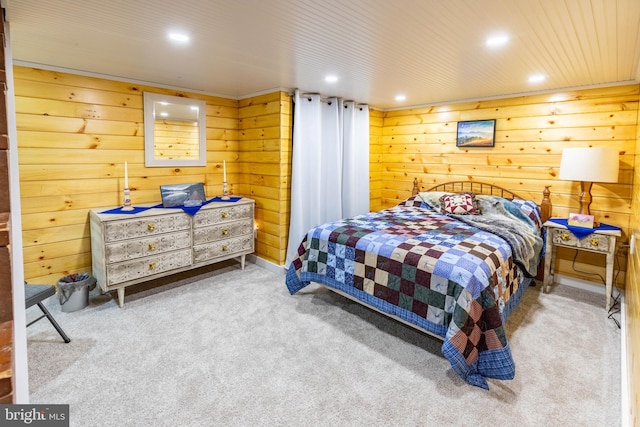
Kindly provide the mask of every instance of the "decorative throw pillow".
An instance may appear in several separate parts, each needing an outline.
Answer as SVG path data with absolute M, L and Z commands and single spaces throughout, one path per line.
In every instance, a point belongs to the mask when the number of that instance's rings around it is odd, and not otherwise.
M 460 215 L 473 214 L 478 214 L 480 213 L 476 203 L 475 193 L 471 192 L 463 192 L 455 194 L 444 195 L 440 198 L 441 206 L 441 212 L 444 214 L 456 214 Z

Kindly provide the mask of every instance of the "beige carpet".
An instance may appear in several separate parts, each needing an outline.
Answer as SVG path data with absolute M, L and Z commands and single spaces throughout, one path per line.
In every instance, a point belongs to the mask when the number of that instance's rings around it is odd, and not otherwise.
M 45 319 L 28 328 L 28 343 L 31 403 L 69 403 L 71 426 L 483 426 L 620 426 L 620 331 L 604 312 L 604 297 L 557 285 L 551 294 L 541 294 L 538 287 L 530 287 L 508 323 L 508 334 L 516 365 L 516 378 L 511 381 L 490 380 L 490 392 L 466 384 L 452 371 L 441 353 L 439 341 L 314 285 L 290 297 L 283 278 L 251 263 L 243 272 L 234 262 L 224 267 L 150 289 L 129 290 L 122 310 L 110 296 L 93 296 L 90 307 L 71 313 L 61 313 L 56 296 L 48 300 L 48 305 L 73 342 L 65 344 Z M 33 318 L 38 310 L 31 308 L 27 314 Z

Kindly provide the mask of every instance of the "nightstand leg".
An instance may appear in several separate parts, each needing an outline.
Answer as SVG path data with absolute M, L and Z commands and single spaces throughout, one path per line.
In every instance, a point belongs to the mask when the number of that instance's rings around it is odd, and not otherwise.
M 555 247 L 553 244 L 551 237 L 551 233 L 547 229 L 546 244 L 546 248 L 547 252 L 545 258 L 544 277 L 542 289 L 543 293 L 548 292 L 550 286 L 553 281 L 553 271 L 555 263 Z
M 548 288 L 551 280 L 551 254 L 547 253 L 545 258 L 544 277 L 542 289 L 543 293 L 544 293 L 548 292 Z
M 614 254 L 609 252 L 606 256 L 606 311 L 608 312 L 610 308 L 613 281 L 614 259 Z

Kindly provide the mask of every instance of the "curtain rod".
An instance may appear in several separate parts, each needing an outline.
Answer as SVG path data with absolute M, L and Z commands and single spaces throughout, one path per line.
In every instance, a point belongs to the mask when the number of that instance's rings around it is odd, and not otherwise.
M 366 106 L 372 109 L 365 103 L 358 103 L 357 101 L 344 99 L 337 96 L 326 96 L 316 92 L 300 92 L 300 97 L 307 97 L 311 95 L 315 95 L 320 96 L 320 102 L 331 103 L 331 99 L 340 99 L 346 102 L 352 102 L 356 106 L 361 107 Z M 289 95 L 293 98 L 294 92 L 289 92 Z

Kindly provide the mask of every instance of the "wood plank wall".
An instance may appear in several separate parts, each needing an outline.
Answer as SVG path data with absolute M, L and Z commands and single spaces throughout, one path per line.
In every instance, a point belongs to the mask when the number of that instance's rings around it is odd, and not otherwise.
M 629 256 L 628 277 L 625 294 L 626 312 L 627 348 L 627 367 L 629 371 L 629 390 L 622 390 L 623 393 L 628 393 L 630 410 L 629 417 L 629 426 L 640 426 L 640 295 L 640 176 L 640 127 L 639 125 L 636 134 L 636 154 L 634 160 L 634 175 L 633 196 L 630 231 L 635 237 L 635 252 Z M 640 124 L 640 110 L 637 121 Z
M 208 195 L 221 193 L 221 162 L 226 159 L 231 192 L 257 199 L 257 255 L 282 266 L 285 261 L 290 199 L 291 103 L 288 93 L 276 92 L 239 101 L 190 94 L 186 95 L 207 100 L 207 167 L 197 168 L 145 168 L 143 159 L 142 90 L 171 93 L 173 91 L 16 66 L 16 96 L 25 253 L 25 276 L 33 282 L 53 283 L 61 276 L 91 268 L 87 209 L 121 204 L 123 161 L 128 161 L 133 204 L 159 201 L 159 184 L 205 181 Z M 625 241 L 629 231 L 633 162 L 639 91 L 638 85 L 621 86 L 563 93 L 564 99 L 552 101 L 552 95 L 540 95 L 384 112 L 371 110 L 371 210 L 388 207 L 409 196 L 413 177 L 418 177 L 423 188 L 444 180 L 473 179 L 494 182 L 538 200 L 544 185 L 551 185 L 555 215 L 562 216 L 577 208 L 578 183 L 556 179 L 562 147 L 614 145 L 621 151 L 620 183 L 593 186 L 595 219 L 624 227 Z M 496 147 L 488 149 L 455 148 L 456 121 L 497 118 Z M 581 270 L 599 272 L 604 264 L 598 256 L 580 255 L 578 264 Z M 571 272 L 570 253 L 564 253 L 556 268 L 561 272 L 592 280 L 592 276 Z
M 369 167 L 370 181 L 370 211 L 377 211 L 382 209 L 382 194 L 383 148 L 383 139 L 382 137 L 384 113 L 374 109 L 370 109 L 370 163 Z
M 472 180 L 490 182 L 512 190 L 525 197 L 540 201 L 545 184 L 551 186 L 554 216 L 566 217 L 571 212 L 578 211 L 579 182 L 558 180 L 560 159 L 563 148 L 592 146 L 596 147 L 609 146 L 617 148 L 620 153 L 620 167 L 619 182 L 614 184 L 593 184 L 593 201 L 591 208 L 596 220 L 622 227 L 624 235 L 622 241 L 627 242 L 630 229 L 630 212 L 638 116 L 639 84 L 612 87 L 444 105 L 386 112 L 384 116 L 383 137 L 382 207 L 388 207 L 409 196 L 414 178 L 418 179 L 423 190 L 437 183 L 454 180 Z M 494 148 L 457 148 L 455 144 L 457 121 L 496 119 L 496 143 Z M 575 265 L 578 270 L 604 275 L 604 257 L 581 252 Z M 572 271 L 573 250 L 559 250 L 556 271 L 588 280 L 600 280 L 594 276 Z M 620 265 L 626 266 L 626 252 L 621 250 Z M 624 284 L 624 273 L 618 275 L 618 283 Z
M 278 265 L 285 265 L 289 222 L 292 125 L 292 97 L 286 92 L 275 92 L 241 100 L 239 106 L 240 128 L 239 159 L 243 165 L 242 173 L 247 185 L 248 195 L 256 200 L 256 224 L 257 230 L 256 255 Z
M 240 167 L 236 162 L 238 154 L 238 101 L 171 90 L 38 69 L 16 66 L 14 70 L 17 116 L 18 146 L 23 231 L 25 279 L 31 283 L 55 284 L 63 275 L 91 270 L 90 234 L 88 222 L 88 209 L 122 205 L 123 163 L 128 162 L 129 183 L 133 204 L 160 202 L 159 185 L 164 184 L 204 182 L 208 196 L 222 193 L 222 161 L 226 159 L 229 182 L 240 182 Z M 143 91 L 202 99 L 207 102 L 207 167 L 160 167 L 148 168 L 144 166 Z M 249 187 L 236 186 L 234 190 L 240 194 Z

